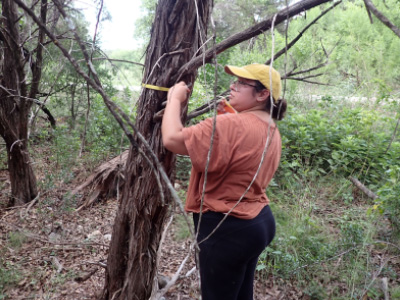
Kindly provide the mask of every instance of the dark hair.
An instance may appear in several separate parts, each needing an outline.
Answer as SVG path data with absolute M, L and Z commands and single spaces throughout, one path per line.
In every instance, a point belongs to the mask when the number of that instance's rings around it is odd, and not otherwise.
M 283 119 L 285 115 L 287 108 L 287 103 L 285 99 L 279 99 L 273 104 L 272 111 L 272 118 L 279 121 Z M 265 89 L 269 90 L 259 81 L 257 80 L 256 79 L 255 84 L 256 84 L 254 88 L 256 92 L 260 92 Z M 271 101 L 267 100 L 265 110 L 269 113 L 271 113 Z

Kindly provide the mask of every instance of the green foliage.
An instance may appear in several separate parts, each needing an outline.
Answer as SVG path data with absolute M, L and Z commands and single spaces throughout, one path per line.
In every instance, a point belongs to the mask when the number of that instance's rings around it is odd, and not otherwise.
M 0 299 L 7 299 L 7 296 L 6 289 L 13 286 L 20 280 L 21 276 L 20 274 L 12 263 L 3 261 L 3 260 L 0 255 Z
M 367 183 L 378 184 L 382 182 L 382 176 L 390 165 L 396 164 L 397 149 L 391 148 L 388 152 L 386 149 L 394 129 L 395 119 L 377 110 L 368 110 L 361 107 L 356 108 L 342 107 L 333 102 L 322 109 L 311 109 L 305 113 L 297 112 L 289 115 L 285 120 L 281 122 L 279 127 L 283 140 L 284 147 L 282 155 L 282 170 L 289 169 L 294 172 L 301 167 L 323 174 L 334 173 L 346 177 L 350 175 L 355 175 Z
M 20 249 L 22 245 L 26 242 L 27 239 L 25 235 L 17 231 L 15 232 L 9 232 L 8 235 L 8 243 L 10 247 L 16 250 Z
M 372 209 L 376 210 L 381 213 L 386 215 L 389 219 L 394 229 L 399 236 L 400 234 L 400 175 L 400 165 L 394 165 L 385 172 L 388 178 L 385 184 L 380 187 L 377 193 L 378 197 L 375 204 Z M 397 153 L 400 153 L 400 143 L 397 143 Z
M 174 222 L 175 227 L 174 225 L 175 230 L 173 231 L 173 235 L 175 240 L 180 241 L 187 239 L 190 237 L 190 232 L 187 225 L 185 218 L 181 215 L 175 215 Z

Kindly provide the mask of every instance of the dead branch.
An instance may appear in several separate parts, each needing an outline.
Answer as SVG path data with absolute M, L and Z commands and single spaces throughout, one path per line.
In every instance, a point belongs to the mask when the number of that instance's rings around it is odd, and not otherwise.
M 43 42 L 44 44 L 45 34 L 42 28 L 39 28 L 39 36 L 36 54 L 36 60 L 32 65 L 32 82 L 29 94 L 29 98 L 35 98 L 38 91 L 40 81 L 42 72 L 43 56 L 43 51 L 44 47 L 42 46 Z M 47 0 L 42 0 L 40 14 L 41 22 L 46 23 L 47 11 Z
M 371 0 L 364 0 L 365 5 L 367 9 L 368 10 L 372 12 L 380 21 L 390 29 L 400 38 L 400 29 L 396 27 L 393 23 L 391 23 L 389 19 L 378 10 L 374 5 Z
M 374 199 L 374 200 L 378 198 L 378 196 L 362 184 L 359 180 L 354 177 L 349 177 L 349 180 L 359 189 L 366 195 L 370 198 Z
M 327 13 L 342 2 L 343 1 L 341 1 L 334 3 L 332 6 L 325 10 L 317 17 L 304 28 L 292 41 L 274 55 L 273 60 L 275 60 L 277 59 L 295 45 L 298 40 L 302 37 L 305 32 L 321 18 Z M 264 64 L 268 65 L 270 64 L 272 59 L 270 59 Z
M 177 73 L 181 75 L 177 77 L 177 82 L 186 74 L 192 70 L 196 69 L 201 66 L 204 62 L 209 63 L 213 56 L 214 51 L 218 54 L 244 41 L 263 33 L 271 28 L 274 17 L 271 17 L 241 32 L 234 34 L 205 52 L 204 55 L 196 57 L 182 67 Z M 329 0 L 303 0 L 287 8 L 283 9 L 276 14 L 275 27 L 285 21 L 288 17 L 292 17 L 319 5 L 331 1 Z
M 56 121 L 55 119 L 49 110 L 44 104 L 40 104 L 36 102 L 35 102 L 38 106 L 39 104 L 40 109 L 47 115 L 47 119 L 50 123 L 52 128 L 55 129 L 56 127 Z
M 131 61 L 127 60 L 119 59 L 114 59 L 106 57 L 97 57 L 92 59 L 93 61 L 97 61 L 106 60 L 110 62 L 119 62 L 132 64 L 137 65 L 143 67 L 144 67 L 144 64 Z M 77 61 L 78 63 L 81 62 L 86 61 L 83 59 Z
M 368 286 L 367 285 L 361 295 L 363 296 L 362 299 L 365 296 L 373 284 L 381 273 L 384 268 L 388 262 L 393 260 L 394 259 L 399 257 L 399 255 L 391 257 L 390 257 L 383 260 L 383 258 L 379 268 L 373 275 L 372 279 Z M 385 298 L 386 300 L 386 295 Z M 386 283 L 387 285 L 387 282 Z M 387 290 L 386 291 L 387 293 Z
M 286 79 L 296 80 L 294 81 L 299 81 L 307 83 L 319 85 L 326 86 L 334 86 L 330 84 L 329 84 L 316 81 L 312 81 L 305 79 L 301 78 L 289 77 Z

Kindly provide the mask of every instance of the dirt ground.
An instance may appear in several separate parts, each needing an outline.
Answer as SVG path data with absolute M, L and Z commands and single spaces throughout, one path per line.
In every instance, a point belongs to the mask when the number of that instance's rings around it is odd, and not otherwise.
M 0 275 L 3 283 L 7 282 L 4 292 L 5 299 L 96 299 L 102 290 L 104 282 L 104 267 L 107 262 L 108 248 L 111 239 L 112 227 L 118 205 L 117 199 L 108 199 L 80 212 L 75 211 L 76 203 L 67 197 L 69 187 L 63 186 L 41 194 L 35 203 L 9 209 L 6 206 L 7 200 L 5 196 L 9 187 L 4 171 L 0 176 L 2 184 L 2 196 L 0 200 Z M 174 221 L 167 232 L 162 248 L 159 273 L 168 280 L 174 275 L 189 252 L 190 242 L 188 238 L 181 236 L 182 222 Z M 193 253 L 191 253 L 177 281 L 162 298 L 167 299 L 199 299 L 198 282 Z M 274 281 L 258 278 L 255 283 L 255 300 L 280 299 L 307 299 L 301 297 L 301 293 L 291 286 L 281 291 L 273 285 Z

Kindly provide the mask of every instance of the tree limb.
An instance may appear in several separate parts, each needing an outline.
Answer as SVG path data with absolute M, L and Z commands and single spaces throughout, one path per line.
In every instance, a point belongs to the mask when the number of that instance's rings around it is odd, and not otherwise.
M 270 29 L 273 21 L 273 16 L 241 32 L 234 34 L 205 52 L 204 55 L 198 56 L 187 63 L 178 71 L 179 77 L 178 75 L 177 82 L 186 74 L 192 70 L 198 68 L 205 62 L 207 63 L 211 61 L 214 51 L 218 54 L 242 42 L 258 35 Z M 332 0 L 303 0 L 287 8 L 283 9 L 276 14 L 275 26 L 276 26 L 285 21 L 288 17 L 292 17 L 312 8 L 331 1 Z
M 289 44 L 275 54 L 273 60 L 275 60 L 277 59 L 293 46 L 295 45 L 295 44 L 309 28 L 313 25 L 321 18 L 327 13 L 343 1 L 340 1 L 335 3 L 332 6 L 325 10 L 317 17 L 304 28 Z M 270 59 L 264 64 L 268 65 L 271 63 L 271 59 Z
M 400 29 L 396 27 L 393 23 L 391 23 L 389 19 L 380 12 L 374 5 L 371 0 L 364 0 L 364 2 L 368 10 L 369 10 L 385 25 L 390 29 L 400 38 Z
M 115 59 L 104 57 L 97 57 L 92 59 L 93 61 L 106 60 L 112 62 L 120 62 L 132 64 L 144 67 L 144 64 L 131 61 L 127 60 L 119 59 Z M 77 61 L 78 63 L 81 62 L 86 61 L 83 59 Z

